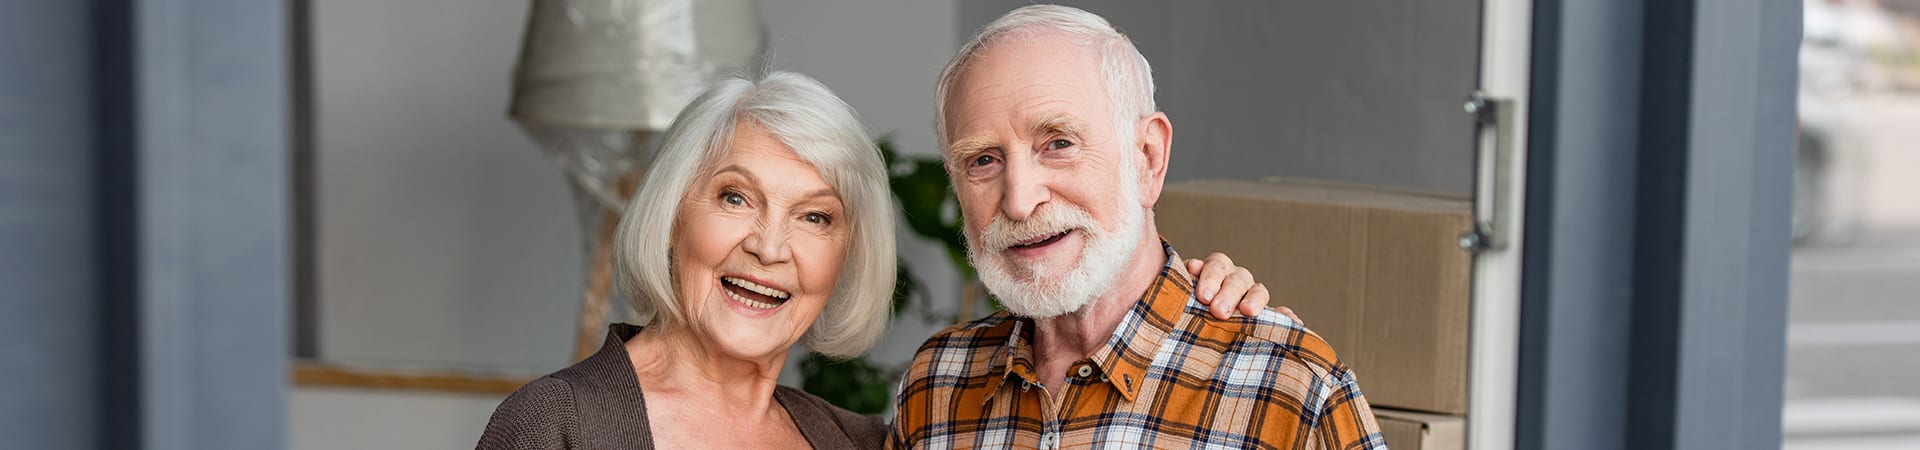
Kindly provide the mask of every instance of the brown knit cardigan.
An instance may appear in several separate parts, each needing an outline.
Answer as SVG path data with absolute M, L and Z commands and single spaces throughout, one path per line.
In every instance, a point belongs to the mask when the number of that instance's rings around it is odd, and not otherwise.
M 635 325 L 613 324 L 602 348 L 585 360 L 523 386 L 497 406 L 478 444 L 478 449 L 653 449 L 643 393 L 623 344 L 641 330 Z M 816 396 L 785 386 L 778 386 L 773 396 L 788 412 L 808 442 L 818 449 L 881 449 L 888 430 L 882 420 L 837 408 Z

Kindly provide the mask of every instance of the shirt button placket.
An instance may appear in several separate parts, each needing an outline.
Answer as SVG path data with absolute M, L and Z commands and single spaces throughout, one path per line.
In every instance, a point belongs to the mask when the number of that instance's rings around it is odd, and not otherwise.
M 1043 450 L 1057 449 L 1060 445 L 1060 437 L 1061 421 L 1056 418 L 1053 420 L 1049 420 L 1043 423 L 1042 435 L 1039 444 L 1039 448 Z

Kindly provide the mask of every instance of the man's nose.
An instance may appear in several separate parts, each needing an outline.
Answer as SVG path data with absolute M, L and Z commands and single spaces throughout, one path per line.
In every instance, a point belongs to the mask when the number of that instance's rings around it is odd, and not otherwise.
M 1029 162 L 1021 162 L 1007 161 L 1004 175 L 1005 191 L 1001 204 L 1002 213 L 1009 219 L 1018 221 L 1027 219 L 1038 207 L 1051 200 L 1051 192 L 1047 183 L 1047 173 Z
M 791 250 L 787 243 L 786 235 L 788 231 L 784 223 L 778 220 L 762 220 L 745 239 L 743 246 L 747 252 L 757 258 L 762 265 L 772 265 L 789 261 L 791 257 Z

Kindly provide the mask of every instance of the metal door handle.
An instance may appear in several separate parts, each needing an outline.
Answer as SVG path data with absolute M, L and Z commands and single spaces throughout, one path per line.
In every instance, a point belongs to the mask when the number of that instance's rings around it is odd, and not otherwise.
M 1504 128 L 1513 125 L 1513 103 L 1511 99 L 1495 97 L 1482 92 L 1473 92 L 1463 106 L 1464 111 L 1474 116 L 1476 144 L 1476 160 L 1474 202 L 1475 228 L 1461 235 L 1460 246 L 1475 251 L 1504 248 L 1511 232 L 1500 228 L 1507 223 L 1508 209 L 1503 201 L 1511 186 L 1511 177 L 1506 168 L 1512 156 L 1512 133 Z

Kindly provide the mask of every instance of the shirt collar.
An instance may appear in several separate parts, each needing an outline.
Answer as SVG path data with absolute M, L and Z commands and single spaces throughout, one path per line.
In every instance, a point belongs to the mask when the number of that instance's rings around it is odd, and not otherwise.
M 1103 380 L 1128 401 L 1132 401 L 1144 383 L 1147 370 L 1161 346 L 1177 325 L 1192 297 L 1193 277 L 1185 269 L 1178 254 L 1163 238 L 1160 243 L 1167 260 L 1158 277 L 1128 311 L 1107 342 L 1088 357 L 1099 369 Z M 1002 374 L 989 382 L 988 401 L 1009 378 L 1017 376 L 1025 383 L 1039 383 L 1033 368 L 1030 319 L 1016 318 L 1006 342 L 996 350 L 990 360 L 991 373 Z

